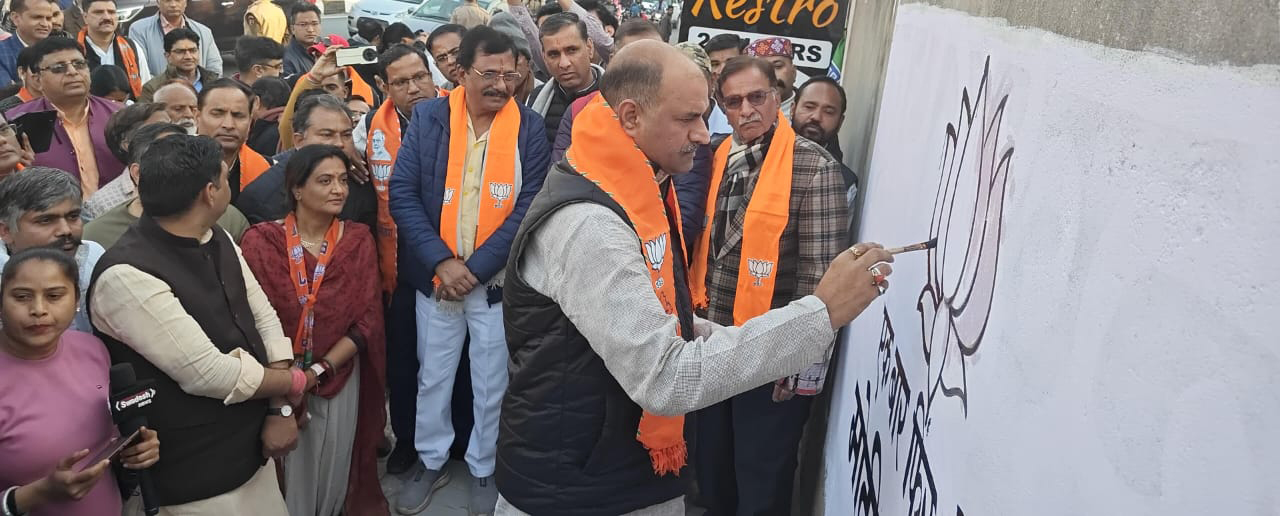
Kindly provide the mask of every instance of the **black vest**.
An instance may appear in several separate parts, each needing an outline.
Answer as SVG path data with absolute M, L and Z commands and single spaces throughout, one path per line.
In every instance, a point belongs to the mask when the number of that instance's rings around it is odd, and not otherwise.
M 225 406 L 223 400 L 186 394 L 173 379 L 125 344 L 95 329 L 95 334 L 105 342 L 114 363 L 132 363 L 138 379 L 153 379 L 157 395 L 148 412 L 148 426 L 158 432 L 164 445 L 161 459 L 150 470 L 161 506 L 183 504 L 223 494 L 245 484 L 264 463 L 260 436 L 267 408 L 267 400 L 253 400 Z M 92 286 L 103 271 L 117 264 L 128 264 L 168 284 L 186 312 L 193 317 L 218 350 L 225 353 L 241 347 L 263 363 L 267 354 L 247 298 L 244 276 L 231 240 L 222 229 L 214 228 L 213 237 L 207 244 L 170 234 L 144 214 L 95 265 Z
M 514 241 L 508 262 L 503 304 L 504 319 L 511 360 L 509 365 L 510 381 L 503 401 L 498 440 L 496 479 L 504 498 L 522 511 L 540 516 L 553 515 L 573 516 L 622 514 L 680 497 L 686 489 L 679 476 L 655 474 L 647 450 L 635 439 L 642 408 L 631 400 L 557 304 L 528 286 L 517 271 L 529 235 L 557 210 L 569 204 L 587 202 L 605 206 L 631 225 L 623 209 L 595 184 L 574 173 L 563 162 L 551 168 L 543 188 L 533 202 Z M 669 218 L 676 261 L 677 308 L 683 334 L 691 336 L 693 316 L 679 238 L 675 238 L 674 221 Z

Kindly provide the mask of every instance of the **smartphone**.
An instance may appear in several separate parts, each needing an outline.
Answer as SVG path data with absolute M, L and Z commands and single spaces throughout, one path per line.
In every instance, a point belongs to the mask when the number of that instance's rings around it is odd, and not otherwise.
M 112 459 L 131 444 L 140 434 L 140 427 L 126 438 L 115 438 L 108 442 L 106 446 L 101 449 L 88 460 L 82 463 L 81 471 L 104 460 Z
M 45 152 L 49 149 L 54 130 L 55 123 L 57 119 L 57 111 L 46 111 L 26 113 L 10 121 L 11 124 L 15 126 L 20 144 L 22 135 L 26 135 L 29 140 L 33 150 L 37 154 Z
M 337 51 L 335 56 L 337 66 L 343 67 L 355 65 L 359 65 L 376 63 L 378 59 L 378 55 L 375 47 L 359 47 L 355 48 L 344 48 Z

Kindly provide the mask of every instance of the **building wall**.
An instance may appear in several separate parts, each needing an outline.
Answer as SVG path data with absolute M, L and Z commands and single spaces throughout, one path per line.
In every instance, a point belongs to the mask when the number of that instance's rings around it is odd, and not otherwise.
M 870 112 L 843 133 L 850 162 L 864 176 L 860 239 L 898 245 L 939 238 L 937 250 L 897 256 L 889 293 L 873 303 L 849 329 L 831 384 L 820 501 L 824 514 L 1280 514 L 1280 444 L 1273 437 L 1280 433 L 1280 272 L 1273 257 L 1280 249 L 1280 88 L 1280 10 L 1274 0 L 1197 2 L 957 1 L 900 4 L 895 13 L 874 12 L 866 19 L 890 22 L 890 42 L 851 49 L 846 82 L 855 111 Z M 868 12 L 854 9 L 851 29 Z

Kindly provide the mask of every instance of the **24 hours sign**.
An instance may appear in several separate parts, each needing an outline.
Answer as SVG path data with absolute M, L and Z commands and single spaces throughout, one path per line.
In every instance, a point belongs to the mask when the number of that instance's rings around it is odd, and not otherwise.
M 794 56 L 796 65 L 811 74 L 826 74 L 838 41 L 843 40 L 850 0 L 685 0 L 681 16 L 681 41 L 692 41 L 701 45 L 718 34 L 731 33 L 750 40 L 782 35 L 791 39 L 795 51 Z

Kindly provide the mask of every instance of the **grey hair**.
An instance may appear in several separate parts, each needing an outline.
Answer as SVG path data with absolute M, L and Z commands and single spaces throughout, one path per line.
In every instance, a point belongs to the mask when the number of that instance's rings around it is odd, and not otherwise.
M 317 94 L 305 98 L 299 102 L 295 110 L 292 121 L 292 128 L 294 133 L 299 134 L 305 133 L 311 125 L 312 114 L 318 109 L 324 109 L 341 113 L 349 120 L 352 114 L 345 102 L 332 95 L 324 94 Z
M 25 212 L 44 211 L 68 199 L 79 205 L 82 200 L 82 192 L 79 180 L 68 172 L 50 167 L 34 166 L 12 174 L 0 181 L 0 220 L 7 224 L 11 232 L 17 229 L 19 221 Z
M 663 79 L 663 68 L 660 60 L 636 59 L 628 59 L 623 62 L 614 63 L 606 70 L 601 79 L 599 90 L 609 104 L 616 105 L 626 99 L 632 99 L 642 107 L 647 108 L 657 102 Z

